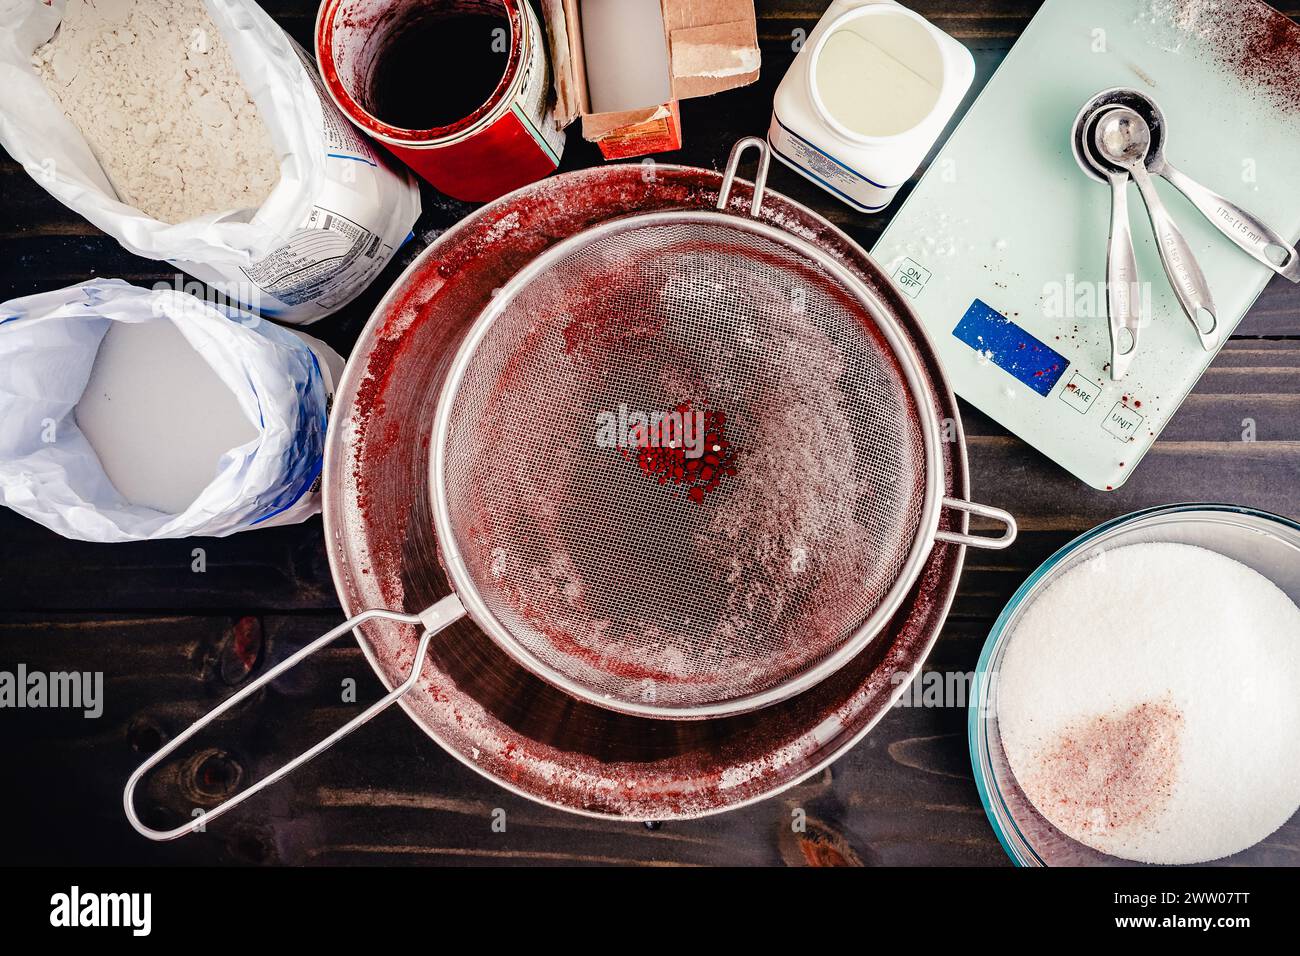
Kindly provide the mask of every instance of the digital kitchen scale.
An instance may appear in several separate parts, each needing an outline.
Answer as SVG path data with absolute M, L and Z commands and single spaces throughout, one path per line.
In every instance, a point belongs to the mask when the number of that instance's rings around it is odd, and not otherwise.
M 1151 293 L 1137 356 L 1124 380 L 1111 382 L 1105 285 L 1110 189 L 1084 176 L 1069 146 L 1073 120 L 1086 99 L 1107 87 L 1130 86 L 1152 94 L 1167 117 L 1165 155 L 1189 175 L 1255 213 L 1288 239 L 1300 235 L 1300 98 L 1280 90 L 1278 62 L 1300 90 L 1300 52 L 1271 58 L 1271 76 L 1239 77 L 1250 18 L 1282 16 L 1254 0 L 1047 0 L 876 245 L 872 254 L 912 302 L 934 340 L 957 394 L 1093 487 L 1109 491 L 1122 485 L 1215 356 L 1202 349 L 1163 272 L 1143 204 L 1131 185 L 1129 206 L 1139 272 Z M 1274 275 L 1220 235 L 1170 184 L 1157 178 L 1157 187 L 1200 260 L 1217 305 L 1224 341 Z M 1300 27 L 1272 20 L 1272 34 L 1300 51 Z

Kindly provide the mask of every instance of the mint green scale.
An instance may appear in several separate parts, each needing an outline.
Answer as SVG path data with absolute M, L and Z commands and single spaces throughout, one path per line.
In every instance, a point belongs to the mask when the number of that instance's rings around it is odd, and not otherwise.
M 1130 0 L 1047 0 L 873 249 L 873 255 L 910 299 L 936 343 L 951 383 L 959 395 L 1094 488 L 1121 487 L 1215 356 L 1202 350 L 1165 277 L 1141 198 L 1130 184 L 1130 212 L 1139 272 L 1150 291 L 1148 325 L 1142 329 L 1138 355 L 1123 382 L 1110 381 L 1105 284 L 1110 189 L 1083 175 L 1070 149 L 1071 126 L 1082 104 L 1101 89 L 1120 86 L 1142 89 L 1158 101 L 1167 119 L 1165 154 L 1176 167 L 1264 219 L 1285 238 L 1300 237 L 1300 112 L 1287 112 L 1259 81 L 1244 81 L 1225 66 L 1225 54 L 1193 24 L 1179 25 L 1161 13 L 1189 4 Z M 1274 275 L 1222 237 L 1169 183 L 1157 178 L 1157 188 L 1197 254 L 1218 307 L 1224 341 Z

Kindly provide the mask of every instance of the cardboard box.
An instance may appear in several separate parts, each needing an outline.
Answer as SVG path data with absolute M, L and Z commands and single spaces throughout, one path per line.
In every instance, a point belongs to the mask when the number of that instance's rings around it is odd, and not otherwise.
M 668 102 L 620 112 L 592 113 L 587 85 L 579 0 L 542 0 L 551 50 L 557 98 L 556 123 L 561 130 L 580 117 L 584 139 L 597 143 L 606 159 L 625 158 L 678 149 L 683 145 L 678 101 L 745 86 L 758 80 L 760 57 L 753 0 L 660 0 L 667 38 L 673 98 Z

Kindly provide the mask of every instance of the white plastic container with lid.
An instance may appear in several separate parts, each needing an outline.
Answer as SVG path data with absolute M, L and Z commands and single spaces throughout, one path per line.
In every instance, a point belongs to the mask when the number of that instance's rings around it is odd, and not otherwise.
M 777 91 L 768 139 L 777 158 L 857 210 L 872 213 L 884 209 L 925 158 L 961 102 L 974 79 L 974 59 L 965 47 L 895 0 L 835 0 L 809 36 Z

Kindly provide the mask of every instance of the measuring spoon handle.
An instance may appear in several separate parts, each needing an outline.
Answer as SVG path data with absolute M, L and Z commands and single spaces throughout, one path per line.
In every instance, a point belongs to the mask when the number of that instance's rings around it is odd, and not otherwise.
M 1183 309 L 1193 326 L 1204 350 L 1212 351 L 1218 346 L 1219 326 L 1216 308 L 1206 280 L 1189 244 L 1166 209 L 1144 167 L 1135 163 L 1130 171 L 1147 206 L 1162 263 Z
M 1114 174 L 1109 177 L 1112 191 L 1111 221 L 1107 255 L 1107 297 L 1111 347 L 1111 378 L 1116 382 L 1124 378 L 1137 350 L 1139 331 L 1143 323 L 1140 307 L 1141 300 L 1138 275 L 1131 231 L 1128 203 L 1129 175 Z
M 1204 215 L 1206 219 L 1240 248 L 1265 266 L 1293 282 L 1300 283 L 1300 256 L 1294 247 L 1254 215 L 1186 175 L 1166 161 L 1160 174 L 1177 189 Z

